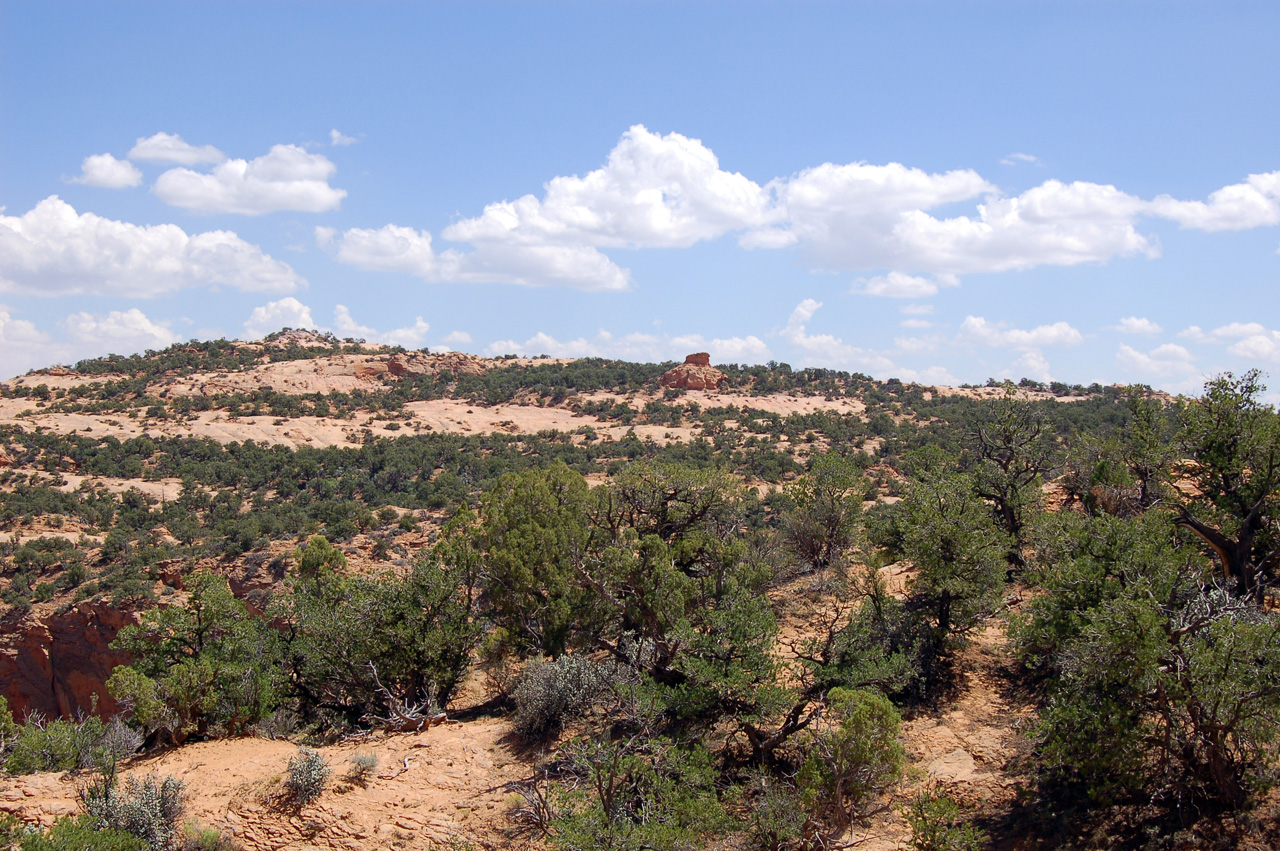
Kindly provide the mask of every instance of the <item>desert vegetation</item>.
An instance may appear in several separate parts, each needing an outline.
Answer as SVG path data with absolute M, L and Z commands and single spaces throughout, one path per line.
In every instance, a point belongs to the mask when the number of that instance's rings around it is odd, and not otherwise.
M 90 410 L 179 419 L 201 404 L 277 417 L 391 414 L 426 398 L 564 408 L 584 418 L 573 432 L 393 435 L 346 447 L 313 448 L 147 434 L 128 439 L 6 425 L 0 439 L 11 464 L 0 472 L 5 625 L 98 604 L 131 613 L 109 644 L 118 657 L 97 703 L 54 717 L 0 710 L 0 755 L 9 774 L 68 770 L 85 779 L 80 812 L 43 831 L 6 827 L 13 848 L 72 848 L 86 830 L 104 847 L 216 847 L 223 837 L 184 830 L 179 781 L 115 775 L 136 754 L 257 735 L 301 744 L 269 794 L 298 814 L 344 789 L 381 783 L 376 752 L 358 750 L 338 764 L 317 748 L 433 732 L 433 724 L 498 718 L 528 771 L 495 828 L 503 841 L 557 849 L 834 848 L 876 820 L 895 819 L 914 848 L 1126 846 L 1158 848 L 1268 840 L 1280 716 L 1280 626 L 1273 587 L 1280 564 L 1280 422 L 1258 373 L 1212 378 L 1199 398 L 1170 400 L 1146 389 L 999 385 L 966 394 L 784 365 L 724 368 L 730 389 L 714 398 L 656 386 L 665 367 L 600 361 L 496 363 L 475 375 L 409 375 L 359 393 L 161 398 L 148 389 L 168 371 L 247 370 L 264 360 L 350 355 L 358 342 L 240 350 L 229 344 L 77 365 L 76 372 L 112 379 L 43 393 L 29 380 L 8 393 L 69 414 Z M 1019 791 L 995 804 L 954 798 L 910 758 L 910 723 L 950 711 L 979 653 L 997 654 L 1005 693 L 1029 708 L 1026 722 L 1007 728 L 1018 755 L 1000 767 Z M 859 405 L 781 414 L 760 400 L 777 395 Z M 173 483 L 167 497 L 107 486 L 105 480 Z M 640 438 L 638 426 L 687 429 L 686 439 Z M 607 441 L 595 429 L 633 429 Z

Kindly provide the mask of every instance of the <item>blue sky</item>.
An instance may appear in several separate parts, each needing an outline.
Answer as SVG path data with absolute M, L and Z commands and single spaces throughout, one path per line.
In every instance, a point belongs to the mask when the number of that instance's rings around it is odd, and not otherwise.
M 212 336 L 251 338 L 289 324 L 421 348 L 663 360 L 706 348 L 717 361 L 781 361 L 932 382 L 979 382 L 991 377 L 1142 383 L 1188 392 L 1217 371 L 1280 367 L 1280 59 L 1280 6 L 1274 3 L 1023 2 L 707 3 L 0 3 L 0 373 Z

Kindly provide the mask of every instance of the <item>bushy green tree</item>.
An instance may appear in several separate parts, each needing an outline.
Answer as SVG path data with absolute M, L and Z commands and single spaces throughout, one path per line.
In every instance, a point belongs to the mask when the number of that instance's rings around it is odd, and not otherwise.
M 1180 446 L 1193 462 L 1183 472 L 1196 485 L 1196 495 L 1183 503 L 1176 523 L 1200 536 L 1217 557 L 1224 575 L 1235 583 L 1241 593 L 1253 593 L 1271 582 L 1280 566 L 1280 536 L 1275 525 L 1280 518 L 1280 415 L 1260 398 L 1266 389 L 1256 369 L 1238 378 L 1228 373 L 1208 381 L 1203 398 L 1187 402 L 1182 409 Z
M 953 637 L 962 635 L 974 626 L 980 614 L 991 607 L 1002 584 L 1002 558 L 1008 547 L 1009 537 L 993 525 L 987 508 L 969 476 L 929 471 L 915 480 L 901 506 L 903 530 L 902 553 L 915 565 L 916 573 L 908 590 L 911 605 L 931 621 L 932 645 L 937 653 L 944 653 Z
M 1057 454 L 1056 436 L 1036 403 L 1020 398 L 1013 385 L 1006 385 L 1004 396 L 996 401 L 969 436 L 969 449 L 973 457 L 971 470 L 975 492 L 989 502 L 996 521 L 1013 541 L 1007 556 L 1012 565 L 1022 566 L 1026 530 L 1032 516 L 1040 509 L 1042 501 L 1039 485 L 1044 475 L 1051 469 Z
M 135 661 L 130 665 L 116 667 L 107 683 L 111 695 L 132 710 L 136 722 L 149 732 L 164 731 L 180 744 L 192 735 L 204 736 L 215 726 L 234 736 L 272 711 L 280 701 L 282 685 L 277 633 L 260 617 L 251 616 L 244 603 L 233 596 L 224 577 L 201 571 L 188 578 L 186 604 L 148 610 L 139 624 L 122 628 L 112 646 L 130 654 Z
M 804 761 L 797 778 L 803 804 L 814 817 L 840 828 L 848 826 L 859 816 L 861 807 L 868 799 L 896 781 L 901 772 L 905 751 L 899 740 L 901 717 L 887 698 L 875 692 L 837 688 L 827 695 L 824 716 L 811 727 L 804 745 Z
M 782 518 L 782 527 L 785 540 L 792 553 L 803 562 L 818 569 L 840 562 L 854 542 L 867 487 L 860 468 L 851 461 L 833 452 L 828 452 L 814 458 L 808 473 L 786 487 L 785 492 L 794 506 Z
M 464 569 L 429 557 L 421 559 L 407 576 L 390 575 L 344 577 L 332 574 L 300 578 L 272 612 L 284 625 L 285 652 L 294 687 L 306 711 L 322 709 L 344 715 L 352 723 L 363 715 L 386 716 L 394 700 L 406 705 L 445 706 L 470 665 L 470 653 L 478 638 L 478 628 L 471 617 L 471 596 Z
M 482 520 L 476 543 L 483 553 L 483 586 L 495 622 L 523 645 L 553 656 L 563 653 L 572 627 L 589 613 L 590 602 L 576 570 L 586 555 L 589 537 L 587 519 L 591 493 L 582 476 L 558 462 L 547 468 L 503 476 L 482 501 Z

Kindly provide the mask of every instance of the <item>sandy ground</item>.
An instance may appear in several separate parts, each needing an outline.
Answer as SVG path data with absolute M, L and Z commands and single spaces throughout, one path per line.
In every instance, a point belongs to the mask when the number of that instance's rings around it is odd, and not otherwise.
M 253 738 L 198 743 L 153 756 L 134 758 L 122 767 L 122 775 L 172 775 L 185 781 L 188 789 L 187 820 L 233 834 L 245 851 L 304 851 L 308 849 L 342 849 L 356 851 L 429 847 L 462 836 L 500 846 L 503 837 L 494 829 L 507 826 L 503 815 L 510 792 L 506 784 L 528 778 L 529 770 L 506 744 L 507 723 L 499 720 L 481 720 L 463 724 L 438 725 L 416 734 L 397 735 L 318 749 L 333 770 L 329 786 L 316 802 L 296 811 L 275 799 L 296 746 L 287 742 Z M 91 779 L 82 772 L 0 779 L 0 811 L 10 811 L 27 820 L 50 824 L 56 816 L 76 813 L 76 787 Z M 380 762 L 365 787 L 345 779 L 354 752 L 375 753 Z

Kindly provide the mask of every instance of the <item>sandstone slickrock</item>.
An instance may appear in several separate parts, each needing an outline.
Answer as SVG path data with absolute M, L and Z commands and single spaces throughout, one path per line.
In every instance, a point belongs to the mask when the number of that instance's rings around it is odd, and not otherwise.
M 710 366 L 710 357 L 708 353 L 695 353 L 687 356 L 684 363 L 666 372 L 660 379 L 662 386 L 681 389 L 702 390 L 719 389 L 727 380 L 727 376 L 721 371 Z

